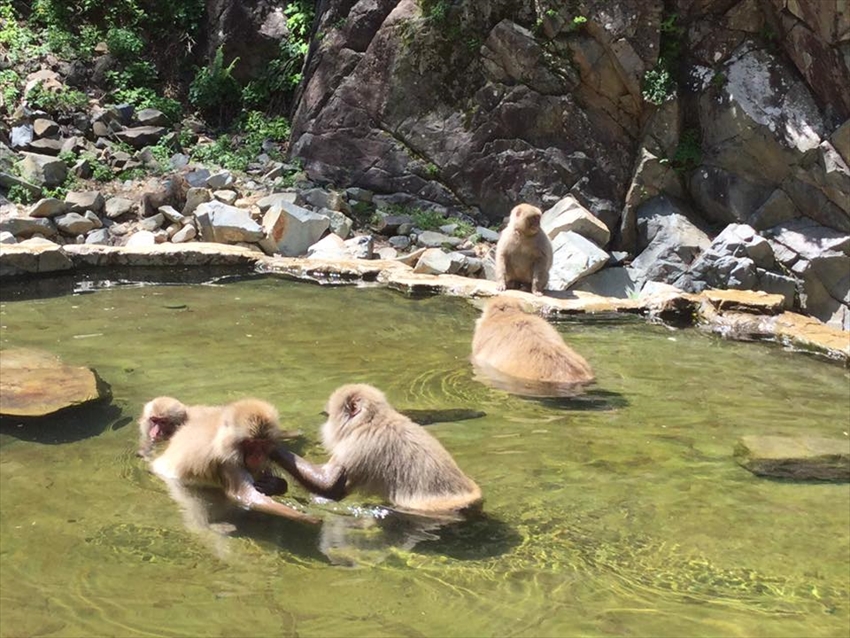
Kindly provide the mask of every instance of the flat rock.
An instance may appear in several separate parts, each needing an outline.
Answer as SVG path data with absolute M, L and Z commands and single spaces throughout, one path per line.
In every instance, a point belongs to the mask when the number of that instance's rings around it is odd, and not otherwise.
M 158 126 L 138 126 L 140 127 L 129 128 L 116 132 L 116 137 L 136 149 L 139 149 L 156 144 L 157 142 L 167 131 L 164 127 Z
M 819 480 L 850 481 L 850 439 L 831 439 L 809 436 L 792 437 L 747 435 L 741 438 L 736 446 L 734 454 L 737 462 L 755 475 L 803 480 Z
M 110 396 L 109 388 L 91 368 L 66 365 L 56 356 L 40 350 L 18 348 L 2 350 L 0 354 L 0 414 L 6 415 L 35 417 L 49 415 L 62 409 L 103 399 Z
M 3 245 L 0 251 L 0 277 L 8 277 L 12 276 L 68 270 L 73 267 L 72 261 L 61 246 L 48 240 L 40 238 L 31 238 L 15 244 Z

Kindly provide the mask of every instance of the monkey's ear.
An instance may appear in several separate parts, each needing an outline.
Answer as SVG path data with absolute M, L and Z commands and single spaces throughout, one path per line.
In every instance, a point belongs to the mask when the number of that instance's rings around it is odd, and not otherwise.
M 344 413 L 350 418 L 355 416 L 361 411 L 361 398 L 356 394 L 352 393 L 346 397 L 343 406 Z

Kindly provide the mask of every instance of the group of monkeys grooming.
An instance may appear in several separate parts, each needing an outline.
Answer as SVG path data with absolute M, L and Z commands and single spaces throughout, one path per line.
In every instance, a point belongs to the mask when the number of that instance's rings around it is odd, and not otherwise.
M 276 407 L 265 401 L 251 397 L 220 406 L 186 405 L 173 397 L 161 396 L 146 403 L 139 419 L 140 436 L 139 456 L 150 462 L 150 469 L 164 480 L 186 486 L 206 486 L 220 489 L 228 500 L 242 508 L 316 525 L 321 519 L 271 498 L 286 492 L 288 483 L 272 471 L 276 464 L 312 493 L 337 501 L 356 491 L 377 496 L 399 511 L 438 517 L 479 509 L 483 499 L 480 487 L 460 469 L 450 454 L 433 435 L 394 408 L 380 390 L 367 384 L 348 384 L 333 391 L 326 405 L 327 420 L 321 428 L 321 440 L 330 458 L 322 465 L 314 464 L 288 450 Z M 582 387 L 595 379 L 590 364 L 565 344 L 558 331 L 540 316 L 525 312 L 520 298 L 503 295 L 490 300 L 477 321 L 472 342 L 472 363 L 478 373 L 498 388 L 532 387 L 557 394 L 567 388 Z M 518 288 L 541 294 L 545 290 L 552 261 L 552 246 L 540 226 L 541 209 L 522 203 L 511 211 L 510 221 L 496 247 L 496 269 L 499 289 Z M 154 457 L 154 447 L 165 446 L 161 453 Z

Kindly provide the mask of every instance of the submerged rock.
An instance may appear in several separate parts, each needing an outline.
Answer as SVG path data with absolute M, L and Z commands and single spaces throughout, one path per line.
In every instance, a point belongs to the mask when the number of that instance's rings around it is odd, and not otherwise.
M 64 363 L 56 355 L 40 350 L 19 348 L 3 350 L 0 359 L 0 414 L 15 416 L 45 416 L 66 408 L 108 398 L 110 394 L 109 386 L 100 379 L 94 370 L 84 367 L 71 366 Z
M 748 435 L 741 438 L 736 447 L 734 454 L 737 462 L 755 475 L 803 480 L 823 480 L 850 481 L 850 439 L 831 439 L 807 436 L 793 437 Z

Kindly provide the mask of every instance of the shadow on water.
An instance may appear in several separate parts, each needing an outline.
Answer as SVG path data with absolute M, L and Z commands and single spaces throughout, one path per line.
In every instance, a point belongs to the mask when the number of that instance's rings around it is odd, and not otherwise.
M 448 409 L 413 409 L 401 410 L 401 413 L 419 425 L 425 426 L 437 423 L 453 422 L 481 418 L 487 415 L 485 411 L 463 408 L 450 408 Z
M 99 402 L 67 408 L 43 417 L 29 417 L 0 415 L 0 434 L 5 434 L 20 440 L 43 444 L 60 444 L 69 443 L 97 436 L 109 430 L 117 430 L 134 422 L 132 416 L 124 415 L 120 407 L 111 403 Z
M 576 396 L 566 397 L 526 397 L 548 407 L 555 409 L 581 411 L 602 411 L 615 410 L 627 407 L 630 403 L 625 396 L 617 392 L 594 388 Z
M 243 269 L 238 266 L 180 267 L 156 267 L 110 268 L 107 272 L 103 270 L 95 270 L 62 274 L 37 275 L 5 281 L 0 289 L 0 301 L 14 301 L 37 300 L 70 295 L 89 294 L 101 290 L 122 287 L 136 287 L 162 285 L 215 284 L 264 278 L 268 275 L 254 273 L 252 267 L 246 265 Z

